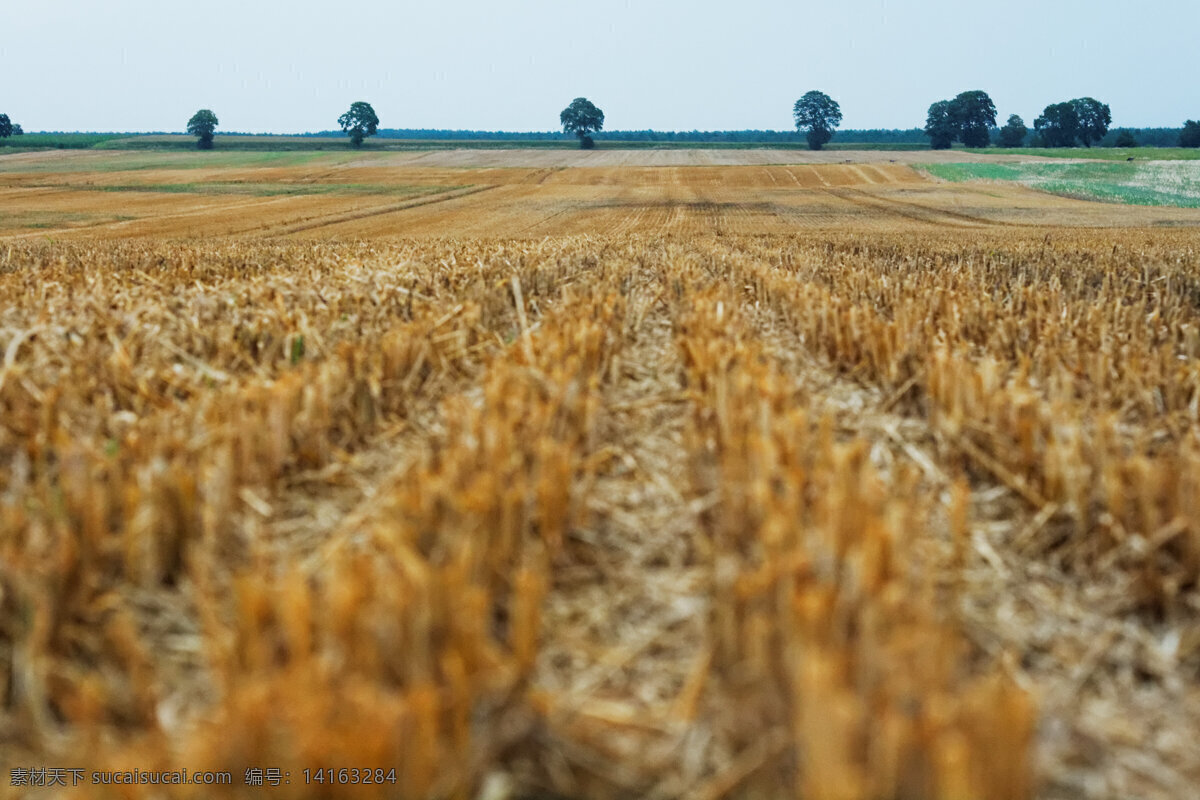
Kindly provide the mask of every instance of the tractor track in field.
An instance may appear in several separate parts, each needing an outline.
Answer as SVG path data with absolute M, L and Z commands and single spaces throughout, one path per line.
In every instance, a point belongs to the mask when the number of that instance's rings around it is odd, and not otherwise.
M 544 642 L 533 681 L 537 690 L 554 698 L 534 758 L 513 766 L 520 784 L 578 796 L 615 791 L 649 797 L 681 796 L 711 765 L 712 752 L 681 766 L 681 747 L 714 739 L 706 719 L 688 721 L 680 704 L 687 701 L 689 677 L 705 663 L 709 572 L 698 514 L 705 500 L 694 495 L 689 481 L 684 431 L 692 411 L 678 383 L 682 365 L 673 337 L 672 310 L 661 299 L 669 287 L 668 277 L 653 266 L 646 268 L 629 267 L 622 280 L 629 282 L 629 319 L 618 374 L 604 389 L 599 422 L 603 445 L 593 457 L 603 462 L 588 492 L 589 522 L 574 529 L 544 606 Z M 661 784 L 666 772 L 674 776 L 670 788 Z
M 363 220 L 459 199 L 498 188 L 495 184 L 429 195 L 413 200 L 367 210 L 333 214 L 297 224 L 291 224 L 261 233 L 268 238 L 311 231 L 343 223 Z
M 957 227 L 1013 227 L 1010 223 L 982 218 L 943 209 L 937 209 L 908 201 L 903 201 L 870 194 L 858 189 L 846 187 L 832 187 L 823 190 L 825 193 L 863 208 L 897 215 L 913 221 L 934 225 L 949 225 Z
M 550 221 L 571 214 L 576 213 L 588 206 L 585 203 L 579 202 L 571 204 L 566 207 L 543 216 L 536 221 L 513 230 L 513 235 L 522 235 L 549 222 Z
M 93 234 L 100 231 L 118 233 L 128 228 L 144 223 L 156 223 L 166 220 L 186 220 L 194 218 L 202 218 L 207 215 L 243 209 L 260 208 L 274 204 L 281 204 L 295 198 L 282 196 L 271 198 L 257 198 L 244 202 L 223 205 L 216 203 L 198 209 L 155 216 L 115 221 L 107 221 L 89 225 L 11 234 L 0 234 L 0 239 L 23 239 L 50 236 L 63 236 L 82 233 Z

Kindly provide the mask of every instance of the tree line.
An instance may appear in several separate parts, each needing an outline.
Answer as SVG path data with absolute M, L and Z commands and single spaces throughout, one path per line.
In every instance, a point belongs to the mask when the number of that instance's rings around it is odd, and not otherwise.
M 991 130 L 996 127 L 996 108 L 988 94 L 980 89 L 961 93 L 952 100 L 937 101 L 929 107 L 925 130 L 933 149 L 949 149 L 956 140 L 969 147 L 986 147 L 992 142 Z M 1108 105 L 1088 96 L 1050 105 L 1034 120 L 1034 147 L 1071 147 L 1081 143 L 1086 148 L 1102 140 L 1111 126 L 1111 111 Z M 1029 132 L 1024 120 L 1018 114 L 1012 114 L 998 132 L 999 144 L 1004 147 L 1015 148 L 1024 144 Z
M 795 144 L 806 141 L 805 133 L 794 129 L 776 130 L 754 129 L 728 130 L 697 130 L 679 131 L 648 129 L 630 130 L 604 130 L 603 137 L 606 142 L 719 143 L 747 143 Z M 520 131 L 420 128 L 387 128 L 379 127 L 376 139 L 405 140 L 479 141 L 511 142 L 516 141 L 546 142 L 575 140 L 574 135 L 557 130 L 533 131 Z M 883 144 L 925 144 L 927 140 L 921 128 L 901 129 L 839 129 L 836 136 L 840 142 Z M 342 133 L 331 129 L 296 135 L 301 138 L 328 137 Z
M 1109 146 L 1200 147 L 1200 122 L 1188 119 L 1181 128 L 1111 128 L 1110 106 L 1088 97 L 1048 105 L 1034 121 L 1032 132 L 1018 114 L 1011 114 L 1003 127 L 996 127 L 996 109 L 987 93 L 980 90 L 963 92 L 951 100 L 936 101 L 929 108 L 925 128 L 837 130 L 842 118 L 839 104 L 823 92 L 809 91 L 792 107 L 796 130 L 675 131 L 635 130 L 605 132 L 607 141 L 683 143 L 789 143 L 805 141 L 814 149 L 820 149 L 836 135 L 845 144 L 915 145 L 928 142 L 933 149 L 945 149 L 958 142 L 968 146 L 1034 147 Z M 381 129 L 374 109 L 364 101 L 355 102 L 338 120 L 341 131 L 355 147 L 371 136 L 390 139 L 541 141 L 577 138 L 582 146 L 594 146 L 593 134 L 603 129 L 603 112 L 584 98 L 578 98 L 559 115 L 562 132 L 518 132 L 429 129 Z M 219 122 L 212 110 L 202 108 L 187 123 L 187 133 L 197 137 L 198 149 L 211 149 Z M 22 135 L 25 131 L 5 114 L 0 114 L 0 139 Z M 590 121 L 598 125 L 584 129 L 581 136 L 578 126 Z M 332 132 L 325 131 L 301 136 L 326 136 Z
M 1105 141 L 1111 127 L 1112 117 L 1109 105 L 1088 96 L 1048 105 L 1034 121 L 1033 136 L 1020 115 L 1011 114 L 1003 127 L 997 127 L 997 110 L 990 96 L 983 89 L 961 92 L 953 99 L 936 101 L 929 107 L 923 132 L 933 150 L 948 149 L 957 141 L 969 148 L 986 148 L 994 143 L 1010 149 L 1024 146 L 1028 137 L 1030 146 L 1053 148 L 1081 146 L 1087 148 Z M 793 111 L 797 130 L 806 131 L 810 149 L 819 149 L 830 140 L 842 117 L 839 105 L 823 92 L 810 91 L 797 101 Z M 1176 143 L 1182 147 L 1200 147 L 1200 122 L 1188 120 L 1178 133 L 1176 142 L 1154 141 L 1155 145 L 1162 146 Z M 1133 131 L 1123 128 L 1111 143 L 1118 147 L 1136 147 L 1140 144 Z
M 23 135 L 24 132 L 20 124 L 12 123 L 7 114 L 0 114 L 0 138 L 7 138 L 11 136 L 16 136 Z
M 560 120 L 564 133 L 576 136 L 582 148 L 589 149 L 595 146 L 591 134 L 603 129 L 604 113 L 587 99 L 580 96 L 561 112 Z M 352 146 L 359 147 L 367 137 L 377 135 L 379 118 L 372 106 L 367 101 L 356 101 L 337 120 L 339 127 L 347 135 Z M 200 109 L 189 119 L 186 129 L 189 134 L 197 137 L 197 149 L 211 149 L 219 122 L 215 113 L 209 109 Z

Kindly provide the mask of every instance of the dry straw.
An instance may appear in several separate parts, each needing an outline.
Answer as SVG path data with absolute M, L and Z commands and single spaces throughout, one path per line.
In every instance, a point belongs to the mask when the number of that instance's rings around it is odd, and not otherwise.
M 279 796 L 313 796 L 295 778 L 303 768 L 395 767 L 397 782 L 357 788 L 355 797 L 466 797 L 544 791 L 576 796 L 1024 799 L 1047 787 L 1101 786 L 1150 796 L 1200 777 L 1187 749 L 1192 698 L 1183 687 L 1200 662 L 1196 591 L 1200 570 L 1200 294 L 1195 244 L 1187 235 L 1061 233 L 1052 240 L 1017 235 L 840 237 L 586 238 L 348 244 L 17 242 L 0 255 L 0 743 L 14 762 L 234 770 L 236 797 L 245 767 L 290 768 L 294 784 Z M 1111 724 L 1136 688 L 1142 700 L 1127 716 L 1162 735 L 1135 753 Z

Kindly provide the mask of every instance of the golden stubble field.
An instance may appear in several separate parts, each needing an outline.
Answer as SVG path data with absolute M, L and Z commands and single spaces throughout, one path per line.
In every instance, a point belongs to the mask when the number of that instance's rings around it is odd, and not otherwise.
M 1200 212 L 1087 204 L 1004 186 L 934 184 L 908 163 L 547 166 L 358 163 L 350 158 L 195 167 L 148 153 L 0 161 L 0 584 L 0 796 L 40 796 L 10 783 L 11 768 L 230 770 L 234 787 L 77 787 L 76 797 L 629 797 L 984 798 L 1187 797 L 1200 772 Z M 395 783 L 305 785 L 303 769 L 395 769 Z M 287 770 L 290 785 L 245 787 L 247 768 Z

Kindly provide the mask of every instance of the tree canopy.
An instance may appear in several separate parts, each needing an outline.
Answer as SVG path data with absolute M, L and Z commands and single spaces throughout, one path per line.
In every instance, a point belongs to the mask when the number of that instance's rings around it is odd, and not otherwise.
M 999 131 L 1000 143 L 1003 147 L 1014 148 L 1022 146 L 1028 133 L 1028 129 L 1023 120 L 1019 115 L 1013 114 L 1008 119 L 1005 125 Z
M 376 135 L 379 123 L 379 119 L 371 105 L 363 101 L 356 101 L 351 105 L 349 110 L 338 118 L 338 123 L 342 130 L 348 135 L 353 146 L 360 147 L 365 137 Z
M 1120 148 L 1132 148 L 1140 146 L 1136 137 L 1129 129 L 1123 129 L 1117 136 L 1113 146 Z
M 1193 120 L 1189 120 L 1184 123 L 1183 129 L 1179 137 L 1179 147 L 1192 148 L 1200 147 L 1200 121 Z
M 1044 110 L 1042 115 L 1035 120 L 1034 126 L 1045 146 L 1054 148 L 1059 147 L 1070 147 L 1074 145 L 1079 133 L 1079 121 L 1078 112 L 1074 104 L 1070 102 L 1064 102 L 1047 106 Z
M 0 114 L 0 138 L 7 138 L 13 134 L 13 126 L 10 119 L 7 114 Z
M 810 150 L 820 150 L 832 137 L 835 130 L 841 123 L 843 116 L 838 103 L 825 93 L 817 90 L 810 90 L 794 103 L 793 114 L 797 129 L 805 132 Z
M 958 125 L 954 116 L 951 101 L 944 100 L 932 103 L 928 110 L 925 132 L 931 139 L 931 148 L 935 150 L 949 149 L 958 134 Z
M 1089 96 L 1047 106 L 1033 124 L 1041 144 L 1047 147 L 1074 147 L 1078 141 L 1087 147 L 1104 139 L 1108 133 L 1111 122 L 1111 111 L 1108 105 Z
M 996 108 L 989 95 L 980 89 L 959 93 L 954 99 L 935 102 L 929 107 L 925 129 L 926 135 L 930 137 L 932 149 L 948 149 L 956 139 L 968 147 L 987 147 L 990 143 L 990 134 L 996 123 Z
M 1111 113 L 1108 105 L 1089 97 L 1073 99 L 1071 103 L 1075 109 L 1078 122 L 1078 137 L 1086 147 L 1091 147 L 1092 142 L 1098 142 L 1107 134 L 1111 121 Z
M 208 109 L 200 109 L 189 120 L 187 126 L 187 133 L 198 137 L 197 145 L 198 149 L 212 149 L 213 145 L 214 132 L 219 123 L 215 113 Z
M 572 134 L 579 138 L 581 148 L 587 149 L 595 145 L 589 134 L 603 130 L 605 113 L 585 97 L 577 97 L 560 114 L 560 122 L 565 133 Z
M 965 146 L 978 148 L 987 147 L 990 142 L 990 129 L 996 126 L 996 108 L 989 95 L 980 89 L 959 93 L 951 102 L 950 112 L 957 128 L 957 137 Z

